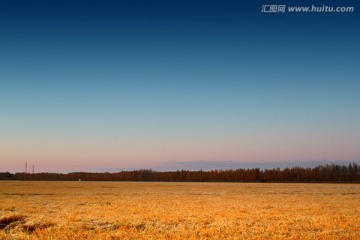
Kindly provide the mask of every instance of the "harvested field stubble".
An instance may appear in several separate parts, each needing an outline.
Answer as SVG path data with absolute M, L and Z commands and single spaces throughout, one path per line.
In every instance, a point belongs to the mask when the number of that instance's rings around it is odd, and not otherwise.
M 295 184 L 243 183 L 157 183 L 123 182 L 34 182 L 0 181 L 0 239 L 360 239 L 360 186 L 355 184 Z

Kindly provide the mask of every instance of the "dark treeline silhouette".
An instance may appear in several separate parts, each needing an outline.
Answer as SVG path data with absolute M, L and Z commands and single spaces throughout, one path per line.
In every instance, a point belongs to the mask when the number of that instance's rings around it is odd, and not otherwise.
M 0 173 L 0 180 L 31 180 L 70 181 L 76 181 L 80 180 L 85 181 L 153 181 L 176 182 L 300 182 L 304 183 L 317 182 L 330 182 L 353 183 L 360 183 L 360 169 L 356 163 L 352 163 L 347 166 L 343 165 L 320 165 L 313 168 L 307 168 L 297 167 L 281 169 L 280 168 L 261 170 L 259 168 L 249 169 L 221 170 L 201 171 L 203 170 L 193 171 L 183 170 L 162 172 L 150 170 L 145 170 L 123 171 L 115 173 L 97 173 L 77 172 L 65 174 L 59 173 L 17 173 L 13 174 L 9 173 Z

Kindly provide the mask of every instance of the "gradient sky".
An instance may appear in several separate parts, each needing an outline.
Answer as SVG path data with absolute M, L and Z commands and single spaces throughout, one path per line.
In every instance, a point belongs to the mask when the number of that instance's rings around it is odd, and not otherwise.
M 25 163 L 36 166 L 37 171 L 61 172 L 116 168 L 158 168 L 178 163 L 195 162 L 224 161 L 257 162 L 330 160 L 358 161 L 360 156 L 360 28 L 359 1 L 268 1 L 264 0 L 230 1 L 170 1 L 38 1 L 2 0 L 0 4 L 0 171 L 23 172 Z M 355 13 L 296 13 L 268 14 L 260 12 L 262 5 L 279 3 L 296 6 L 322 5 L 355 7 Z

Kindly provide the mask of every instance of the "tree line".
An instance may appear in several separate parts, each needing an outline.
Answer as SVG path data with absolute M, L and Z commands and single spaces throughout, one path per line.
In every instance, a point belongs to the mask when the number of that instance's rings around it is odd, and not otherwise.
M 215 170 L 205 171 L 201 170 L 195 171 L 184 170 L 170 171 L 137 170 L 131 171 L 124 171 L 113 173 L 106 172 L 102 173 L 76 172 L 64 174 L 60 173 L 17 173 L 13 174 L 8 172 L 0 173 L 0 180 L 11 180 L 64 181 L 152 181 L 175 182 L 295 182 L 308 183 L 312 182 L 316 183 L 327 182 L 354 183 L 360 183 L 360 167 L 355 163 L 347 165 L 320 165 L 313 168 L 294 167 L 282 169 L 278 168 L 261 170 L 259 168 L 227 170 Z

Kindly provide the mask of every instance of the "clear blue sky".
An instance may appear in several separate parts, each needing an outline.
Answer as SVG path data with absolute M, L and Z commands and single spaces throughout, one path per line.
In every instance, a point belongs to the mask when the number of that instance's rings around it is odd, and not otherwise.
M 282 1 L 282 3 L 295 6 L 322 5 L 355 7 L 355 13 L 291 13 L 271 14 L 261 13 L 262 4 L 278 4 L 270 1 L 36 1 L 0 1 L 0 171 L 23 171 L 25 162 L 37 166 L 38 171 L 71 171 L 112 168 L 159 168 L 178 163 L 189 162 L 224 161 L 257 162 L 287 161 L 338 160 L 356 161 L 360 159 L 360 18 L 359 1 Z

